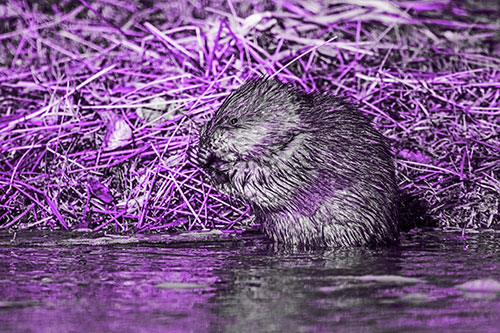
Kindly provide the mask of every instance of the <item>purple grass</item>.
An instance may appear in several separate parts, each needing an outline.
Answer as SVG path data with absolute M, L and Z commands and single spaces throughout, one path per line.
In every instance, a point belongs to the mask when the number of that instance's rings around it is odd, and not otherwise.
M 323 90 L 355 101 L 391 141 L 397 158 L 400 187 L 420 199 L 428 208 L 428 213 L 444 228 L 500 228 L 500 42 L 497 31 L 499 6 L 492 2 L 482 9 L 455 1 L 378 1 L 366 6 L 355 0 L 326 5 L 321 1 L 207 1 L 153 1 L 148 9 L 136 1 L 61 1 L 40 5 L 12 1 L 0 6 L 6 18 L 0 29 L 0 229 L 88 229 L 118 232 L 179 230 L 246 229 L 253 223 L 245 204 L 219 194 L 212 186 L 203 182 L 202 171 L 188 161 L 187 152 L 196 143 L 198 127 L 208 120 L 226 96 L 248 79 L 268 74 L 308 91 Z

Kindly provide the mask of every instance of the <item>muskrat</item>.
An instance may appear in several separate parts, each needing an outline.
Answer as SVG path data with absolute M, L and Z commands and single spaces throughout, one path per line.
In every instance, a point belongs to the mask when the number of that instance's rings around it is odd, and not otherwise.
M 200 165 L 210 177 L 212 183 L 225 194 L 242 199 L 249 204 L 264 233 L 275 242 L 311 248 L 384 244 L 396 242 L 398 238 L 398 195 L 393 158 L 385 138 L 372 126 L 370 122 L 355 106 L 340 98 L 323 93 L 307 93 L 273 79 L 262 78 L 246 82 L 226 99 L 210 120 L 201 128 L 197 158 Z

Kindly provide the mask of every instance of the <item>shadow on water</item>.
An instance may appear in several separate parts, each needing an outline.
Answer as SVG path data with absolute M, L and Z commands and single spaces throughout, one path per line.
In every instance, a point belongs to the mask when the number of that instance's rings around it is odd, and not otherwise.
M 296 252 L 278 251 L 260 237 L 245 237 L 223 242 L 199 242 L 165 246 L 160 243 L 143 241 L 134 244 L 94 245 L 63 245 L 44 241 L 42 236 L 32 235 L 33 241 L 10 244 L 4 234 L 0 243 L 0 331 L 80 331 L 83 327 L 87 332 L 118 331 L 148 332 L 153 331 L 330 331 L 334 329 L 357 331 L 487 331 L 497 328 L 500 318 L 500 295 L 495 281 L 500 279 L 500 247 L 497 234 L 474 235 L 465 240 L 453 233 L 434 233 L 408 234 L 400 246 L 383 248 Z M 473 281 L 464 287 L 459 285 Z

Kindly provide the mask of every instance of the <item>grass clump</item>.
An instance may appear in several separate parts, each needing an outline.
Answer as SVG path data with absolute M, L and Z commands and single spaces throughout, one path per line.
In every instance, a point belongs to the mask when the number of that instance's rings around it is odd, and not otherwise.
M 252 226 L 246 205 L 225 197 L 203 182 L 202 172 L 188 161 L 187 152 L 195 142 L 199 126 L 208 120 L 226 96 L 248 78 L 279 72 L 276 77 L 308 91 L 325 90 L 357 102 L 393 144 L 402 188 L 426 206 L 429 215 L 443 227 L 500 228 L 500 64 L 499 5 L 493 1 L 484 3 L 480 9 L 465 1 L 385 1 L 369 2 L 351 1 L 233 1 L 49 1 L 38 2 L 12 1 L 0 5 L 4 17 L 0 27 L 0 229 L 52 228 L 121 231 L 240 229 Z M 290 61 L 307 52 L 304 56 L 285 67 Z

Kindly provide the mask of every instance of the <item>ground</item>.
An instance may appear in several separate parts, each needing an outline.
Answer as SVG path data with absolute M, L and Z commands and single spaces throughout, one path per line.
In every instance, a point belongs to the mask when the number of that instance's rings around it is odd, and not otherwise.
M 414 200 L 406 204 L 421 210 L 440 227 L 488 229 L 500 229 L 500 6 L 495 0 L 482 3 L 480 8 L 471 1 L 335 1 L 199 1 L 46 1 L 8 1 L 0 6 L 0 168 L 0 229 L 58 229 L 127 232 L 145 231 L 240 230 L 254 227 L 246 204 L 225 197 L 203 182 L 202 172 L 186 158 L 187 149 L 196 143 L 198 127 L 208 120 L 226 96 L 247 79 L 269 74 L 307 91 L 320 90 L 346 98 L 359 105 L 391 143 L 396 158 L 400 188 Z

